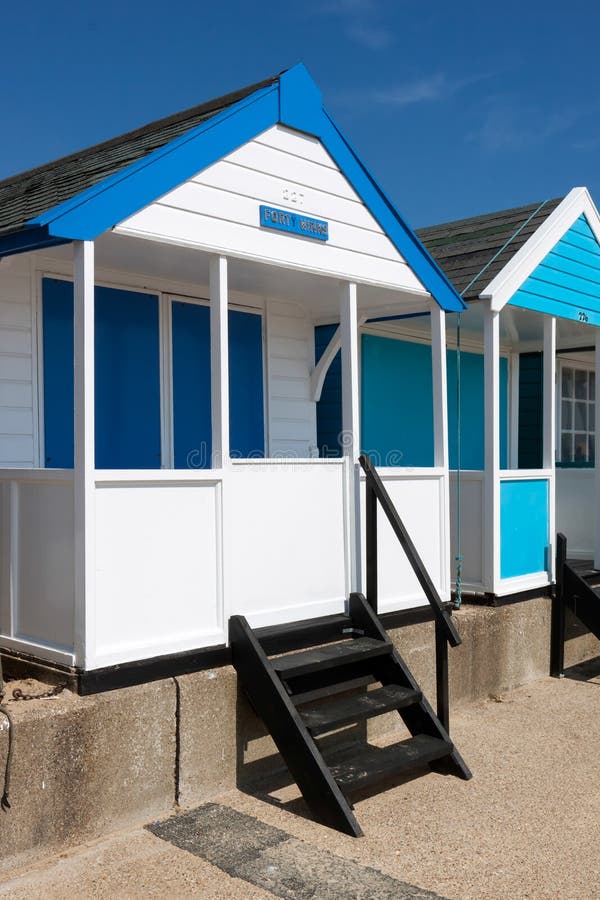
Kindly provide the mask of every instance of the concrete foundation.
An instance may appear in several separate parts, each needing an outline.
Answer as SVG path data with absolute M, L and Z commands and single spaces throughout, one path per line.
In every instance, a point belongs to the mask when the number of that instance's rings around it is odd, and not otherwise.
M 176 691 L 172 679 L 82 699 L 70 691 L 45 700 L 14 702 L 8 704 L 14 725 L 12 775 L 10 796 L 11 810 L 0 813 L 0 869 L 12 867 L 154 817 L 157 813 L 169 810 L 174 802 L 176 734 Z M 7 744 L 7 729 L 5 717 L 0 715 L 0 778 L 4 772 Z
M 223 667 L 84 698 L 67 691 L 52 699 L 8 704 L 14 719 L 14 753 L 10 811 L 0 815 L 0 869 L 6 869 L 120 829 L 165 815 L 176 803 L 188 809 L 235 787 L 248 787 L 268 778 L 271 788 L 284 767 L 274 745 L 239 688 L 233 668 Z M 465 606 L 454 616 L 464 643 L 450 653 L 450 695 L 453 708 L 495 695 L 546 676 L 549 670 L 550 600 L 541 598 L 496 608 Z M 434 626 L 426 623 L 391 631 L 391 636 L 428 697 L 435 705 Z M 600 643 L 570 622 L 565 664 L 569 666 L 600 654 Z M 391 714 L 368 724 L 369 736 L 402 728 L 398 715 Z M 0 766 L 4 765 L 7 730 L 0 717 Z M 365 738 L 365 725 L 344 731 L 344 740 Z

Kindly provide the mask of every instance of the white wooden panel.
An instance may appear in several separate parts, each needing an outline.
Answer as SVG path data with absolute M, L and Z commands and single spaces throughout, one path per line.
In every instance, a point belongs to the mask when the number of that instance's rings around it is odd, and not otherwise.
M 390 474 L 380 469 L 379 473 L 433 581 L 445 601 L 449 599 L 443 588 L 445 580 L 442 568 L 445 553 L 443 548 L 444 530 L 447 526 L 443 510 L 442 477 L 428 477 L 403 473 Z M 378 506 L 378 564 L 379 580 L 378 587 L 379 611 L 384 612 L 424 605 L 428 602 L 404 553 L 384 514 Z M 365 489 L 363 480 L 361 487 L 361 501 L 363 545 L 363 572 L 366 572 L 364 534 Z
M 270 174 L 285 180 L 292 180 L 300 184 L 318 189 L 347 199 L 356 199 L 356 193 L 344 176 L 337 169 L 329 169 L 320 165 L 254 141 L 250 141 L 228 156 L 228 160 L 251 170 Z
M 240 613 L 246 615 L 252 625 L 273 624 L 343 611 L 345 594 L 343 465 L 338 462 L 334 464 L 269 463 L 254 465 L 233 465 L 228 518 L 227 545 L 235 556 L 235 564 L 227 571 L 230 614 Z
M 484 533 L 483 510 L 484 495 L 483 490 L 483 473 L 462 472 L 460 477 L 461 511 L 461 525 L 460 550 L 463 558 L 462 571 L 462 579 L 465 585 L 480 586 L 483 590 L 483 537 Z M 457 537 L 457 489 L 456 474 L 451 472 L 450 483 L 450 521 L 452 578 L 454 582 L 456 566 L 455 559 L 459 549 Z
M 257 143 L 266 145 L 320 164 L 332 168 L 337 168 L 336 164 L 317 138 L 299 133 L 280 125 L 276 125 L 260 135 L 256 139 Z
M 226 221 L 233 221 L 253 229 L 259 228 L 257 199 L 211 188 L 194 182 L 186 182 L 162 199 L 158 205 L 180 209 L 200 215 L 210 215 Z M 352 225 L 330 220 L 328 246 L 352 250 L 356 252 L 398 261 L 398 252 L 389 239 L 379 232 L 371 230 L 359 229 Z M 309 215 L 325 216 L 320 205 L 309 209 L 305 206 L 299 212 Z
M 595 493 L 595 469 L 582 469 L 556 468 L 556 530 L 565 534 L 567 538 L 568 555 L 575 558 L 592 559 L 594 555 L 596 502 Z
M 314 340 L 309 321 L 303 316 L 298 315 L 298 306 L 277 301 L 267 303 L 266 317 L 268 393 L 268 415 L 269 455 L 285 452 L 305 458 L 314 455 L 316 446 L 316 406 L 310 399 L 310 374 L 314 360 Z
M 0 358 L 0 382 L 8 381 L 9 382 L 15 381 L 31 383 L 32 371 L 32 361 L 30 355 L 22 356 L 1 355 Z
M 32 407 L 33 392 L 31 383 L 14 381 L 16 382 L 0 382 L 0 407 L 24 407 L 31 411 Z
M 0 458 L 3 466 L 24 465 L 33 465 L 34 454 L 33 437 L 14 435 L 4 435 L 0 434 Z
M 424 292 L 420 282 L 404 262 L 396 262 L 346 250 L 307 238 L 263 230 L 258 227 L 258 208 L 257 213 L 257 226 L 253 228 L 207 215 L 200 215 L 155 203 L 140 212 L 115 229 L 119 233 L 203 249 L 278 265 L 286 265 L 294 268 L 387 287 Z
M 31 325 L 31 316 L 28 304 L 24 303 L 6 301 L 0 300 L 0 329 L 9 328 L 25 328 L 30 329 Z
M 0 420 L 0 432 L 4 434 L 16 436 L 20 435 L 31 436 L 33 427 L 32 412 L 31 408 L 24 407 L 20 408 L 5 407 L 1 409 Z
M 14 637 L 69 651 L 73 648 L 74 573 L 73 485 L 71 481 L 23 481 L 17 483 L 16 507 L 13 511 L 13 522 L 17 522 L 13 538 L 13 600 L 16 616 Z
M 102 485 L 96 491 L 96 648 L 93 666 L 98 666 L 219 643 L 224 639 L 220 587 L 220 487 L 210 483 L 186 484 L 158 484 Z
M 292 209 L 323 218 L 352 225 L 360 229 L 381 232 L 381 228 L 359 198 L 349 199 L 302 185 L 293 180 L 283 181 L 274 175 L 254 172 L 250 181 L 248 170 L 241 166 L 223 160 L 198 174 L 191 180 L 196 183 L 231 193 L 234 197 L 252 197 L 256 201 L 270 205 Z
M 0 436 L 0 466 L 28 466 L 34 463 L 34 407 L 33 386 L 34 374 L 32 352 L 33 341 L 32 326 L 32 306 L 30 268 L 30 256 L 22 256 L 0 265 Z
M 310 401 L 310 393 L 308 384 L 305 378 L 288 377 L 273 377 L 270 384 L 270 399 L 272 404 L 278 400 L 283 400 L 288 399 L 291 401 L 297 400 Z
M 27 329 L 2 328 L 0 331 L 0 353 L 7 354 L 18 354 L 22 355 L 31 353 L 31 328 Z
M 0 480 L 0 634 L 11 635 L 12 631 L 11 612 L 11 528 L 10 499 L 11 486 L 9 480 Z

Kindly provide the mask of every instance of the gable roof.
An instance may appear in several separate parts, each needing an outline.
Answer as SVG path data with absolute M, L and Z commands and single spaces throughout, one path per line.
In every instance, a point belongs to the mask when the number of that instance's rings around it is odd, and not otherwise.
M 0 256 L 76 240 L 92 240 L 278 122 L 294 130 L 316 136 L 416 276 L 443 310 L 458 311 L 465 305 L 444 273 L 433 260 L 323 107 L 321 94 L 302 63 L 264 81 L 100 145 L 96 147 L 0 183 L 0 204 L 13 208 L 4 213 L 4 230 L 0 234 Z
M 25 228 L 28 221 L 97 184 L 143 158 L 255 92 L 276 82 L 278 75 L 268 79 L 153 122 L 124 134 L 4 180 L 0 182 L 0 234 L 10 234 Z
M 560 197 L 554 199 L 419 229 L 416 234 L 452 282 L 459 293 L 467 300 L 476 299 L 495 276 L 499 274 L 560 204 L 564 198 Z

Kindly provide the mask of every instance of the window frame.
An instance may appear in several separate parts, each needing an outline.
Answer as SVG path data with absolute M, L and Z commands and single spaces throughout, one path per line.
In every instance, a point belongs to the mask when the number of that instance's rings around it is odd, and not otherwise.
M 557 360 L 556 420 L 556 466 L 566 468 L 594 468 L 596 459 L 589 460 L 589 437 L 594 436 L 594 451 L 597 455 L 595 443 L 597 425 L 596 418 L 596 398 L 590 399 L 589 394 L 590 375 L 595 376 L 595 365 L 593 361 L 578 360 L 567 358 Z M 562 460 L 562 442 L 563 432 L 572 435 L 586 433 L 586 460 Z M 564 370 L 584 371 L 588 379 L 587 396 L 583 399 L 575 398 L 575 376 L 573 380 L 573 397 L 563 397 L 563 374 Z M 586 429 L 575 429 L 575 402 L 582 402 L 587 405 Z M 563 401 L 572 403 L 572 419 L 570 428 L 563 427 Z M 590 430 L 589 425 L 589 406 L 594 407 L 594 428 Z
M 171 307 L 174 301 L 210 307 L 210 299 L 203 297 L 197 297 L 153 287 L 152 282 L 142 285 L 96 278 L 95 286 L 156 296 L 158 305 L 158 331 L 161 456 L 160 470 L 174 470 L 174 441 L 172 331 Z M 37 270 L 35 279 L 36 291 L 34 305 L 36 322 L 33 331 L 37 362 L 35 366 L 34 411 L 37 427 L 37 439 L 34 447 L 40 468 L 44 468 L 45 452 L 44 440 L 45 430 L 43 332 L 43 282 L 45 278 L 74 283 L 73 274 L 44 268 Z M 258 306 L 249 306 L 236 302 L 228 302 L 228 309 L 261 316 L 263 400 L 264 452 L 268 458 L 269 447 L 268 428 L 268 398 L 266 322 L 265 308 Z

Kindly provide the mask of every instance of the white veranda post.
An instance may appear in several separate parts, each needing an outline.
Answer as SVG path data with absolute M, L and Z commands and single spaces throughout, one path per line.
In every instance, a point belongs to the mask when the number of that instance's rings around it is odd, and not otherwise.
M 94 554 L 95 488 L 94 331 L 94 242 L 77 240 L 74 244 L 74 520 L 75 542 L 75 628 L 74 641 L 77 665 L 85 666 L 87 656 L 93 646 L 95 567 Z
M 360 484 L 358 468 L 358 458 L 360 451 L 359 398 L 357 289 L 355 283 L 345 283 L 341 285 L 340 300 L 340 326 L 342 369 L 342 438 L 344 458 L 346 463 L 347 531 L 348 583 L 347 591 L 360 591 Z
M 499 365 L 500 361 L 499 328 L 499 312 L 494 310 L 487 304 L 484 313 L 484 382 L 485 454 L 484 520 L 487 525 L 484 535 L 484 585 L 487 592 L 496 593 L 500 577 L 500 470 Z
M 548 570 L 552 579 L 554 578 L 555 554 L 555 482 L 556 404 L 556 318 L 545 315 L 544 319 L 543 344 L 543 447 L 542 462 L 543 468 L 551 473 L 548 485 Z
M 449 471 L 447 384 L 446 332 L 446 312 L 433 302 L 431 308 L 432 370 L 433 392 L 434 440 L 434 466 L 445 471 L 442 482 L 444 522 L 449 512 Z M 443 591 L 450 591 L 450 529 L 445 528 L 442 548 L 441 570 L 443 582 L 440 586 Z

